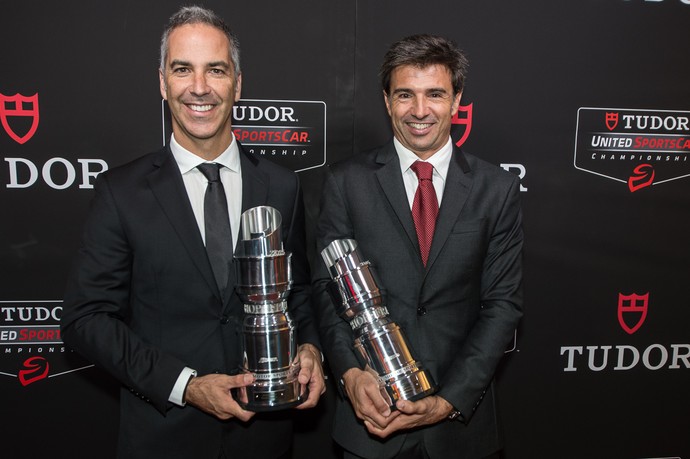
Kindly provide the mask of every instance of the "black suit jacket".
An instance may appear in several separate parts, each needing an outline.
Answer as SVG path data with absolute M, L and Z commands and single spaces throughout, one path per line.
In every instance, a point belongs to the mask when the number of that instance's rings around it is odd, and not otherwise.
M 357 241 L 363 257 L 371 261 L 386 295 L 390 317 L 403 328 L 416 357 L 430 372 L 440 387 L 438 394 L 462 412 L 465 422 L 445 421 L 423 429 L 425 445 L 432 458 L 466 458 L 483 457 L 499 449 L 501 444 L 494 405 L 492 378 L 521 317 L 521 251 L 523 239 L 519 201 L 519 182 L 516 176 L 455 148 L 449 169 L 427 266 L 422 265 L 417 237 L 394 145 L 390 144 L 332 166 L 324 188 L 317 232 L 317 252 L 336 239 L 352 238 Z M 352 367 L 360 367 L 352 346 L 352 333 L 345 321 L 337 317 L 324 289 L 330 279 L 323 263 L 314 265 L 316 305 L 320 319 L 321 340 L 330 366 L 336 378 Z M 346 400 L 340 400 L 335 416 L 334 437 L 338 443 L 359 456 L 370 458 L 394 457 L 404 443 L 405 432 L 382 441 L 368 435 Z
M 251 453 L 253 457 L 274 457 L 286 450 L 291 443 L 291 424 L 288 411 L 258 416 L 246 424 L 233 420 L 222 422 L 192 407 L 180 408 L 167 402 L 173 386 L 184 366 L 194 368 L 201 375 L 212 373 L 235 373 L 241 364 L 240 335 L 243 311 L 242 303 L 235 291 L 235 272 L 231 270 L 226 301 L 222 301 L 177 164 L 168 148 L 99 175 L 77 260 L 66 290 L 61 325 L 64 342 L 123 382 L 118 455 L 127 458 L 217 458 L 223 443 L 234 454 Z M 309 277 L 305 251 L 303 205 L 298 178 L 293 172 L 246 153 L 240 145 L 242 181 L 242 211 L 261 205 L 268 205 L 280 210 L 285 249 L 291 252 L 294 284 L 289 301 L 289 311 L 298 324 L 298 341 L 318 344 L 317 332 L 311 315 Z

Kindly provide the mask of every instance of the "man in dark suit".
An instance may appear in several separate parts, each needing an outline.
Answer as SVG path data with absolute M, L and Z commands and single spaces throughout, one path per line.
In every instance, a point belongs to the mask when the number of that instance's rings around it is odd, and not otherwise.
M 292 436 L 290 411 L 258 414 L 242 409 L 230 391 L 253 383 L 253 375 L 235 374 L 242 363 L 241 348 L 242 302 L 235 291 L 236 275 L 233 263 L 214 264 L 214 257 L 225 250 L 231 263 L 233 242 L 237 242 L 241 212 L 262 205 L 275 207 L 282 215 L 282 232 L 285 250 L 292 253 L 293 285 L 288 307 L 298 326 L 299 382 L 309 390 L 308 398 L 298 408 L 313 408 L 324 390 L 318 334 L 312 317 L 308 266 L 305 252 L 303 207 L 298 177 L 292 172 L 246 153 L 233 136 L 231 126 L 232 105 L 240 98 L 241 82 L 238 42 L 223 21 L 209 10 L 189 6 L 172 15 L 161 42 L 160 90 L 171 110 L 173 133 L 168 147 L 100 175 L 76 264 L 65 293 L 62 331 L 65 342 L 123 383 L 118 456 L 124 458 L 150 458 L 288 457 Z M 200 170 L 209 165 L 220 176 L 219 198 L 228 214 L 215 224 L 204 213 L 206 189 L 217 179 Z M 227 229 L 226 238 L 212 251 L 209 246 L 220 226 Z
M 518 178 L 455 147 L 450 139 L 451 117 L 458 111 L 468 61 L 452 42 L 437 36 L 417 35 L 401 40 L 388 50 L 381 71 L 384 100 L 391 119 L 394 138 L 390 143 L 332 166 L 326 179 L 317 231 L 318 252 L 336 239 L 356 239 L 361 255 L 370 261 L 387 296 L 386 304 L 391 318 L 404 330 L 412 350 L 440 387 L 439 392 L 416 401 L 399 401 L 392 411 L 382 397 L 376 379 L 358 359 L 353 348 L 353 335 L 347 323 L 337 316 L 325 290 L 330 278 L 324 266 L 315 265 L 314 284 L 323 348 L 333 374 L 341 382 L 344 396 L 338 401 L 333 436 L 344 449 L 346 458 L 447 458 L 481 458 L 497 454 L 501 446 L 492 381 L 496 368 L 513 336 L 521 315 L 522 236 Z

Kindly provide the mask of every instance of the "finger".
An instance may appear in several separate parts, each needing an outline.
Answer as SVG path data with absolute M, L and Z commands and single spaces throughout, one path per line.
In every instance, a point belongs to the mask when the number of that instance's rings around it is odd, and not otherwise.
M 313 360 L 308 358 L 304 359 L 300 357 L 300 364 L 301 368 L 298 377 L 298 381 L 303 385 L 307 385 L 310 381 L 312 377 L 313 369 Z
M 248 386 L 254 382 L 254 375 L 251 373 L 245 373 L 239 375 L 229 376 L 228 387 L 231 388 L 236 388 Z

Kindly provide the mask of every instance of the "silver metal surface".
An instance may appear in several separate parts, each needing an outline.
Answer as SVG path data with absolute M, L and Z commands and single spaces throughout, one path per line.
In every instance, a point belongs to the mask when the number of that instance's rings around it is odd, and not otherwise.
M 242 372 L 254 374 L 254 384 L 235 390 L 236 400 L 245 409 L 256 412 L 284 409 L 300 404 L 307 396 L 302 390 L 297 378 L 300 368 L 297 357 L 296 326 L 288 313 L 286 300 L 292 286 L 291 255 L 283 250 L 281 234 L 281 214 L 272 207 L 260 206 L 248 210 L 242 214 L 240 236 L 235 254 L 238 280 L 237 291 L 244 304 L 244 314 L 242 326 Z
M 328 286 L 328 291 L 336 308 L 337 314 L 349 323 L 353 331 L 354 348 L 368 368 L 376 375 L 383 397 L 393 409 L 397 400 L 417 400 L 436 392 L 438 388 L 427 370 L 415 359 L 402 329 L 391 319 L 372 266 L 369 262 L 363 259 L 357 247 L 357 241 L 350 239 L 343 239 L 334 241 L 321 252 L 322 258 L 327 267 L 332 279 Z

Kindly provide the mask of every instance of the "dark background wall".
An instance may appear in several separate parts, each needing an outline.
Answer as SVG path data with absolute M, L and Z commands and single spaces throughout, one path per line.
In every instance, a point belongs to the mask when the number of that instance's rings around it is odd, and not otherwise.
M 298 123 L 258 120 L 283 131 L 307 126 L 314 143 L 280 148 L 300 154 L 267 155 L 301 172 L 310 226 L 317 215 L 323 166 L 386 141 L 391 134 L 376 74 L 384 52 L 393 41 L 413 33 L 432 32 L 453 38 L 469 55 L 471 68 L 462 104 L 471 107 L 471 118 L 463 111 L 452 133 L 456 141 L 470 131 L 463 148 L 522 176 L 526 240 L 525 253 L 526 316 L 518 330 L 515 349 L 508 353 L 497 377 L 506 438 L 505 458 L 616 458 L 689 457 L 688 426 L 690 347 L 688 286 L 690 246 L 690 129 L 689 73 L 690 9 L 689 0 L 455 1 L 412 2 L 405 0 L 302 2 L 204 2 L 228 20 L 242 42 L 244 106 L 287 106 L 301 117 Z M 158 43 L 163 24 L 181 3 L 156 1 L 140 5 L 129 2 L 36 2 L 4 5 L 0 33 L 0 119 L 0 210 L 0 391 L 3 395 L 2 457 L 113 457 L 117 425 L 117 383 L 64 346 L 56 334 L 63 286 L 92 192 L 93 176 L 105 167 L 113 167 L 160 147 L 167 135 L 157 80 Z M 300 413 L 294 457 L 329 457 L 332 449 L 328 434 L 334 390 L 313 413 Z M 8 100 L 16 94 L 37 97 L 37 102 Z M 619 143 L 607 149 L 595 144 L 602 138 Z

